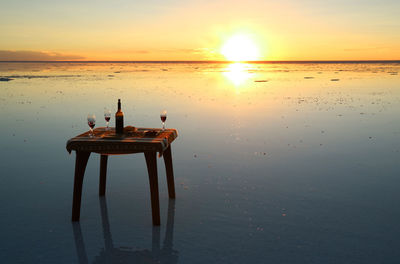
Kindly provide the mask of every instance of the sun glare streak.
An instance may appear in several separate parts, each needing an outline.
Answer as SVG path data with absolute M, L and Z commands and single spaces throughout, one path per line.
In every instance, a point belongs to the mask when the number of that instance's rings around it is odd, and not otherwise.
M 252 39 L 246 35 L 235 35 L 226 41 L 221 49 L 221 53 L 227 60 L 235 62 L 246 61 L 252 61 L 260 59 L 260 54 L 259 49 Z
M 239 86 L 244 83 L 250 78 L 252 74 L 247 70 L 247 64 L 241 63 L 232 63 L 234 64 L 229 64 L 223 73 L 226 78 L 232 82 L 235 86 Z

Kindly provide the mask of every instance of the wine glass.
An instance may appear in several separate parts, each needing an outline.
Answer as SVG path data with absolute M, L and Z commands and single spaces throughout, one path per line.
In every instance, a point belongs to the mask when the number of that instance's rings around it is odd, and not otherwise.
M 88 114 L 87 119 L 88 124 L 90 128 L 90 132 L 89 135 L 90 137 L 94 137 L 93 130 L 94 126 L 95 128 L 96 116 L 93 114 Z
M 111 116 L 111 110 L 107 108 L 105 108 L 104 112 L 104 116 L 106 123 L 106 129 L 108 132 L 109 128 L 109 123 Z
M 162 125 L 162 131 L 165 131 L 165 122 L 167 118 L 167 112 L 168 111 L 165 110 L 161 111 L 160 116 L 162 123 L 163 127 Z

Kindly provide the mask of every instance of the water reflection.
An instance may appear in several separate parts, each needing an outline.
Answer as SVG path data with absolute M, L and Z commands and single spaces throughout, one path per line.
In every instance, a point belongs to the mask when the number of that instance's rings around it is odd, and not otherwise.
M 231 81 L 235 86 L 239 86 L 247 81 L 252 75 L 253 74 L 248 71 L 250 64 L 238 63 L 232 63 L 234 64 L 229 64 L 225 70 L 224 75 L 227 79 Z
M 165 238 L 161 249 L 160 244 L 160 227 L 153 227 L 152 232 L 152 249 L 136 250 L 129 250 L 128 247 L 115 247 L 113 241 L 108 218 L 108 214 L 106 201 L 104 198 L 100 198 L 101 213 L 104 241 L 105 246 L 95 258 L 93 263 L 160 263 L 173 264 L 178 262 L 178 251 L 173 249 L 173 233 L 174 223 L 175 201 L 170 199 L 168 205 L 168 213 Z M 84 264 L 89 263 L 83 238 L 79 222 L 73 223 L 73 230 L 77 254 L 80 264 Z

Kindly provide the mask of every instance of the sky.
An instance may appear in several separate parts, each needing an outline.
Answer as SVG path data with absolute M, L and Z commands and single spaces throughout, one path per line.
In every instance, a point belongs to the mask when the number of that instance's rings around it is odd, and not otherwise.
M 400 60 L 400 0 L 394 0 L 282 0 L 278 1 L 262 0 L 233 1 L 221 0 L 148 0 L 144 1 L 134 0 L 67 0 L 0 0 L 0 60 L 152 60 L 226 60 L 220 50 L 228 40 L 238 34 L 245 35 L 258 47 L 259 55 L 258 60 Z

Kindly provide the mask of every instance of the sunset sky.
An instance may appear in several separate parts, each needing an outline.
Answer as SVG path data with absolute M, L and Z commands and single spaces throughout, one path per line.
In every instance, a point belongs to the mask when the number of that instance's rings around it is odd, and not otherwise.
M 225 43 L 234 36 L 241 35 L 251 40 L 257 47 L 259 52 L 257 60 L 393 60 L 400 59 L 400 0 L 327 0 L 323 1 L 309 0 L 290 0 L 272 1 L 250 0 L 246 1 L 208 0 L 197 1 L 159 0 L 136 1 L 120 0 L 111 1 L 97 0 L 80 1 L 74 0 L 65 1 L 55 0 L 2 0 L 0 4 L 0 60 L 226 60 L 226 56 L 222 55 L 221 50 Z

